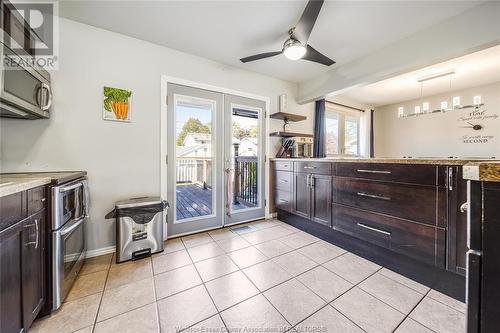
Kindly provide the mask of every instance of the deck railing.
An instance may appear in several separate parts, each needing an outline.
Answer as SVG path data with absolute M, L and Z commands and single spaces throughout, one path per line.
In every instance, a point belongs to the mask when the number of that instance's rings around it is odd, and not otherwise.
M 177 158 L 176 163 L 176 183 L 195 183 L 200 185 L 207 189 L 212 187 L 212 158 L 196 157 L 192 158 Z
M 254 206 L 258 204 L 258 157 L 254 156 L 236 156 L 234 160 L 233 203 L 236 204 L 242 202 L 247 205 Z M 193 157 L 191 158 L 177 158 L 176 163 L 176 179 L 177 183 L 194 183 L 206 188 L 212 188 L 212 158 Z
M 258 204 L 258 156 L 239 156 L 235 158 L 235 164 L 234 168 L 235 172 L 233 200 L 233 203 L 237 204 L 241 200 L 246 203 L 254 206 Z

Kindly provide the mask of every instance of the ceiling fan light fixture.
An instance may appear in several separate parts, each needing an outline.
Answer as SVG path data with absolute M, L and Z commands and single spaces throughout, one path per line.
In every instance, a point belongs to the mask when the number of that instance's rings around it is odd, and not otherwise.
M 298 41 L 293 39 L 288 39 L 285 43 L 284 45 L 283 52 L 285 56 L 286 57 L 291 60 L 296 60 L 300 59 L 304 56 L 306 52 L 306 48 Z

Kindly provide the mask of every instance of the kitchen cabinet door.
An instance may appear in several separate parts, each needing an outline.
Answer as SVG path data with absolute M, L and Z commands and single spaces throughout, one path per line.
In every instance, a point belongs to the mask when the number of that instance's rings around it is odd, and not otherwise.
M 23 331 L 22 313 L 21 260 L 21 248 L 23 241 L 23 222 L 20 222 L 0 232 L 0 317 L 0 332 L 5 333 L 15 333 Z
M 314 222 L 320 223 L 329 227 L 331 226 L 331 218 L 332 196 L 332 176 L 318 175 L 314 174 L 311 178 L 311 197 L 310 201 L 311 203 L 310 207 L 311 219 Z
M 310 193 L 309 180 L 310 174 L 306 173 L 294 172 L 293 177 L 293 207 L 292 209 L 294 214 L 307 218 L 311 217 L 310 216 Z
M 23 227 L 22 262 L 23 262 L 22 269 L 23 309 L 24 327 L 29 327 L 36 317 L 44 304 L 45 298 L 45 246 L 46 233 L 45 220 L 45 209 L 25 220 Z

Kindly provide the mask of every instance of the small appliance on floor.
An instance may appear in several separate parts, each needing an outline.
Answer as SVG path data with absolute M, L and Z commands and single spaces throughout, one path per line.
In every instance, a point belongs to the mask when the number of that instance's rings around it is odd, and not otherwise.
M 162 252 L 164 248 L 163 233 L 163 229 L 166 219 L 166 212 L 169 206 L 167 202 L 157 197 L 142 197 L 116 202 L 114 210 L 107 214 L 106 219 L 115 218 L 116 222 L 116 262 L 119 263 L 130 260 L 134 260 L 146 257 L 158 252 Z

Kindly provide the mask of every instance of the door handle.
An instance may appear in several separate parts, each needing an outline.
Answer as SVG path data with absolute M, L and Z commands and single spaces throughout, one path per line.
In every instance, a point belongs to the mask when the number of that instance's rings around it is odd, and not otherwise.
M 448 169 L 448 185 L 449 191 L 452 191 L 453 189 L 453 169 L 454 168 L 450 167 Z
M 460 212 L 462 213 L 466 213 L 468 209 L 468 202 L 463 203 L 460 207 Z

